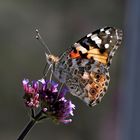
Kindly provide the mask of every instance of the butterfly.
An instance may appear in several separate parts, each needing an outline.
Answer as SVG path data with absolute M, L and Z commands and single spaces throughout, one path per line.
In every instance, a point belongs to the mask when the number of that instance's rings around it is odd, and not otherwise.
M 84 101 L 87 105 L 92 106 L 94 106 L 101 101 L 102 97 L 104 96 L 107 91 L 110 82 L 109 69 L 112 61 L 112 57 L 113 57 L 116 51 L 121 44 L 122 40 L 122 30 L 114 28 L 115 27 L 104 27 L 86 35 L 86 36 L 82 38 L 75 43 L 63 53 L 58 57 L 54 55 L 50 54 L 46 54 L 48 64 L 53 67 L 53 74 L 60 82 L 65 84 L 68 88 L 71 94 L 78 97 L 79 98 Z

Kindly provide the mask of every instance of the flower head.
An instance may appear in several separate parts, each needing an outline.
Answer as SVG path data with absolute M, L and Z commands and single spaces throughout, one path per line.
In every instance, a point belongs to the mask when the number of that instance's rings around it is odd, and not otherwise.
M 74 116 L 73 115 L 73 109 L 75 109 L 75 105 L 69 100 L 68 101 L 65 97 L 65 95 L 67 91 L 66 89 L 58 90 L 58 84 L 52 81 L 46 81 L 43 79 L 36 81 L 32 81 L 30 85 L 28 78 L 27 80 L 23 80 L 23 86 L 25 93 L 24 97 L 25 101 L 25 104 L 30 108 L 36 108 L 40 107 L 44 115 L 45 115 L 53 120 L 57 122 L 68 123 L 72 121 L 73 120 L 69 119 L 70 115 Z
M 39 106 L 39 95 L 38 91 L 39 83 L 37 81 L 33 81 L 32 84 L 29 84 L 29 80 L 27 79 L 25 79 L 21 82 L 23 83 L 23 87 L 25 92 L 24 99 L 25 99 L 25 103 L 28 107 L 33 108 L 38 108 Z

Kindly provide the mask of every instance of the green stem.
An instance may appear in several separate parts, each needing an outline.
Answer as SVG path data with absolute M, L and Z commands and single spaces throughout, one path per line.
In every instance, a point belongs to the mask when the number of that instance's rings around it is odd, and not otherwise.
M 17 139 L 18 140 L 23 140 L 28 133 L 31 129 L 32 127 L 33 129 L 33 126 L 38 122 L 36 121 L 40 121 L 39 120 L 42 115 L 42 111 L 41 111 L 34 117 L 35 118 L 31 120 L 23 130 Z

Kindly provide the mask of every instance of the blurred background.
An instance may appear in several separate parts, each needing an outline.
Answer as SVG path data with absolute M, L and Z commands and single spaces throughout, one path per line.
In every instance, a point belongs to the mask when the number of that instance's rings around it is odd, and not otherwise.
M 120 28 L 124 31 L 124 37 L 122 45 L 118 50 L 113 60 L 113 63 L 110 69 L 111 80 L 108 92 L 107 93 L 100 104 L 93 108 L 87 107 L 82 101 L 68 94 L 68 98 L 71 98 L 76 106 L 72 123 L 68 125 L 56 125 L 50 121 L 46 121 L 35 126 L 26 138 L 28 140 L 55 140 L 109 140 L 139 140 L 140 124 L 140 101 L 139 85 L 140 73 L 139 55 L 140 47 L 139 49 L 140 13 L 140 0 L 85 0 L 72 0 L 68 1 L 64 0 L 23 0 L 0 0 L 0 100 L 0 140 L 15 140 L 23 128 L 29 120 L 29 111 L 25 108 L 22 97 L 24 93 L 22 87 L 21 81 L 25 78 L 34 79 L 38 79 L 43 76 L 41 75 L 45 65 L 45 60 L 44 49 L 35 38 L 35 29 L 38 28 L 49 48 L 54 54 L 59 55 L 65 50 L 82 37 L 91 32 L 99 28 L 106 26 L 112 26 Z

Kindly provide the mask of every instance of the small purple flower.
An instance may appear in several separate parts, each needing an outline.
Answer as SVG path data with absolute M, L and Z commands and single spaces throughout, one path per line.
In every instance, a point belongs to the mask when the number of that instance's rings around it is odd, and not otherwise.
M 58 84 L 52 81 L 46 81 L 43 79 L 36 81 L 32 81 L 30 85 L 28 78 L 27 80 L 23 80 L 23 86 L 25 93 L 24 97 L 26 106 L 32 108 L 36 108 L 40 107 L 42 111 L 45 116 L 50 118 L 54 121 L 59 123 L 60 122 L 65 123 L 65 124 L 70 122 L 73 120 L 69 119 L 70 115 L 73 116 L 73 109 L 75 109 L 75 105 L 69 100 L 68 101 L 65 97 L 65 95 L 68 90 L 64 89 L 60 90 L 58 90 Z
M 29 84 L 29 80 L 27 79 L 25 79 L 22 81 L 23 85 L 23 86 L 25 93 L 24 97 L 26 106 L 30 108 L 38 108 L 39 106 L 39 94 L 38 92 L 39 88 L 38 90 L 39 86 L 39 83 L 34 81 L 33 80 L 32 84 Z

